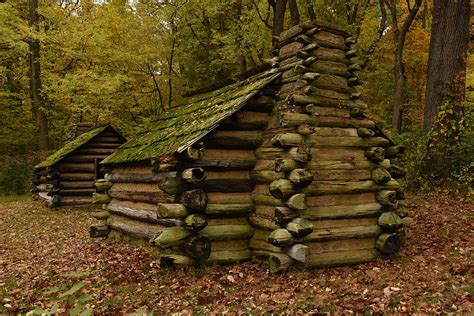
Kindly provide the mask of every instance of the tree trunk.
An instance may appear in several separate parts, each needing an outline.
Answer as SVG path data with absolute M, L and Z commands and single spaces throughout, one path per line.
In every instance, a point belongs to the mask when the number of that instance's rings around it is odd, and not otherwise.
M 429 143 L 424 169 L 424 174 L 432 175 L 436 180 L 448 179 L 452 173 L 452 164 L 449 157 L 458 154 L 456 149 L 460 133 L 463 129 L 460 123 L 465 111 L 464 103 L 465 95 L 467 50 L 469 45 L 470 0 L 462 0 L 455 2 L 443 0 L 434 1 L 432 31 L 429 54 L 425 112 L 424 119 L 424 131 L 433 130 Z M 442 109 L 444 115 L 439 115 Z
M 43 150 L 47 150 L 49 146 L 48 135 L 48 121 L 44 109 L 45 105 L 41 93 L 40 58 L 40 42 L 36 39 L 30 39 L 28 42 L 30 51 L 29 58 L 30 80 L 30 101 L 31 99 L 33 117 L 36 122 L 38 133 L 38 149 Z M 37 14 L 38 6 L 38 0 L 29 0 L 29 25 L 34 27 L 37 32 L 39 30 L 38 12 Z
M 298 8 L 297 1 L 295 0 L 289 0 L 288 4 L 289 6 L 290 14 L 291 18 L 291 22 L 292 26 L 298 25 L 300 22 L 300 16 Z
M 286 8 L 287 0 L 276 0 L 274 3 L 273 8 L 274 12 L 273 27 L 273 32 L 272 32 L 274 37 L 273 39 L 273 43 L 274 45 L 277 41 L 274 36 L 278 36 L 283 32 L 284 26 L 284 21 Z
M 406 84 L 406 78 L 403 60 L 403 46 L 405 45 L 398 42 L 397 47 L 395 66 L 395 81 L 394 102 L 392 120 L 392 127 L 399 133 L 401 132 L 402 128 L 403 110 L 403 106 L 405 102 L 407 97 Z
M 314 8 L 313 1 L 309 0 L 305 0 L 305 5 L 308 17 L 311 21 L 315 21 L 316 19 L 316 14 Z
M 406 36 L 418 12 L 423 0 L 416 0 L 412 8 L 409 1 L 407 1 L 408 10 L 409 14 L 400 29 L 398 25 L 397 12 L 397 4 L 395 0 L 385 1 L 391 13 L 392 19 L 392 27 L 395 34 L 394 38 L 396 47 L 395 56 L 395 65 L 394 69 L 395 85 L 394 100 L 392 122 L 392 127 L 401 133 L 403 114 L 403 106 L 407 98 L 406 79 L 403 57 Z
M 430 130 L 439 111 L 439 107 L 442 102 L 448 99 L 452 100 L 457 105 L 456 109 L 460 118 L 463 114 L 463 108 L 461 104 L 464 100 L 465 92 L 466 67 L 467 51 L 469 39 L 470 0 L 463 0 L 455 2 L 444 0 L 437 0 L 434 2 L 432 27 L 428 66 L 428 73 L 426 95 L 426 103 L 424 119 L 424 127 L 425 131 Z

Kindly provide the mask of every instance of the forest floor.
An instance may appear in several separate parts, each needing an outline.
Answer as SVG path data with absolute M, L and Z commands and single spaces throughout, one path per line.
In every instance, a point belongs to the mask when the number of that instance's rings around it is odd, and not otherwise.
M 157 313 L 172 312 L 215 312 L 242 313 L 282 312 L 293 313 L 297 311 L 318 313 L 333 312 L 425 312 L 432 313 L 449 312 L 473 314 L 474 273 L 473 254 L 474 236 L 473 205 L 463 202 L 463 198 L 439 194 L 435 196 L 408 196 L 409 209 L 415 223 L 408 229 L 406 245 L 395 259 L 363 264 L 353 267 L 327 268 L 304 271 L 291 271 L 278 275 L 272 275 L 263 267 L 254 263 L 199 269 L 174 270 L 160 269 L 157 259 L 151 250 L 112 241 L 93 240 L 88 237 L 88 229 L 93 220 L 84 209 L 68 209 L 53 211 L 41 207 L 39 203 L 26 200 L 0 202 L 0 314 L 33 311 L 39 313 L 45 310 L 60 312 L 76 308 L 73 312 L 81 311 L 85 314 L 132 312 L 140 314 L 144 311 Z

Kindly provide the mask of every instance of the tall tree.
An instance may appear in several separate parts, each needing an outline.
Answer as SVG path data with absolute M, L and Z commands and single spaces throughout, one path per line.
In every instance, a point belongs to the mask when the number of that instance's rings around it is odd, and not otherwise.
M 296 0 L 289 0 L 288 4 L 290 12 L 291 22 L 292 26 L 298 25 L 300 22 L 300 16 L 298 8 L 298 5 Z
M 470 0 L 465 0 L 451 1 L 449 0 L 434 0 L 433 17 L 428 66 L 428 75 L 426 93 L 426 102 L 424 120 L 424 128 L 426 132 L 431 129 L 439 111 L 440 105 L 443 101 L 450 101 L 455 107 L 456 113 L 458 117 L 462 117 L 464 109 L 462 105 L 464 100 L 466 79 L 466 64 L 469 36 Z
M 397 0 L 384 0 L 389 9 L 392 21 L 392 27 L 394 34 L 394 39 L 396 48 L 395 55 L 394 75 L 395 79 L 395 85 L 392 120 L 392 126 L 399 132 L 401 133 L 403 113 L 403 106 L 407 98 L 407 79 L 403 57 L 406 39 L 407 34 L 418 12 L 423 0 L 414 0 L 413 7 L 410 0 L 406 1 L 407 5 L 408 15 L 400 28 L 398 17 Z
M 30 94 L 33 116 L 35 118 L 38 131 L 38 148 L 41 150 L 47 150 L 49 146 L 48 133 L 48 120 L 45 111 L 45 104 L 41 94 L 41 77 L 40 54 L 40 41 L 36 38 L 30 38 L 28 42 L 30 50 L 29 58 L 30 80 Z M 28 7 L 29 5 L 29 24 L 34 30 L 36 34 L 39 30 L 38 5 L 38 0 L 29 0 Z
M 308 17 L 311 21 L 315 21 L 316 19 L 316 15 L 314 7 L 313 2 L 312 0 L 305 0 L 305 4 L 306 12 Z
M 463 121 L 466 78 L 466 65 L 469 42 L 470 12 L 470 0 L 435 0 L 433 10 L 432 32 L 430 44 L 424 125 L 424 131 L 431 131 L 425 163 L 425 173 L 439 180 L 448 179 L 452 174 L 453 164 L 450 158 L 456 154 L 461 155 L 457 151 L 457 146 L 465 126 Z
M 270 5 L 273 7 L 274 14 L 273 23 L 273 29 L 272 33 L 273 37 L 273 44 L 277 43 L 276 42 L 276 37 L 277 37 L 283 32 L 285 19 L 285 14 L 287 2 L 287 0 L 269 0 Z

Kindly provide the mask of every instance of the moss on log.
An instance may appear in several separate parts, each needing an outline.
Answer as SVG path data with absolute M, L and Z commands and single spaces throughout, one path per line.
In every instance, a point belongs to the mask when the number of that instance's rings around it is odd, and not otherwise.
M 364 128 L 358 128 L 357 132 L 358 136 L 364 138 L 372 137 L 376 134 L 375 133 L 372 129 Z
M 249 192 L 227 193 L 217 192 L 211 192 L 207 194 L 208 196 L 208 203 L 211 204 L 251 204 L 252 202 L 252 194 Z
M 256 171 L 255 170 L 251 172 L 250 176 L 252 180 L 256 183 L 263 184 L 269 184 L 274 181 L 277 180 L 281 179 L 285 176 L 284 172 L 278 172 L 270 170 L 266 170 Z
M 377 163 L 384 161 L 385 157 L 385 152 L 384 148 L 378 147 L 372 147 L 368 149 L 367 150 L 365 153 L 366 158 L 371 161 Z
M 332 266 L 349 265 L 362 263 L 366 262 L 375 261 L 381 257 L 375 249 L 361 249 L 359 250 L 352 250 L 331 252 L 319 254 L 312 254 L 309 259 L 309 260 L 301 264 L 305 267 L 317 267 Z
M 112 182 L 105 179 L 99 179 L 94 182 L 95 189 L 100 192 L 105 191 L 111 188 L 113 184 Z
M 306 207 L 306 197 L 304 194 L 300 193 L 299 194 L 295 194 L 290 197 L 287 202 L 288 207 L 293 210 L 301 211 L 305 209 Z
M 110 231 L 110 227 L 107 225 L 94 225 L 90 226 L 89 234 L 91 238 L 95 238 L 106 237 L 109 235 Z
M 182 226 L 182 221 L 178 219 L 170 218 L 160 218 L 156 209 L 153 204 L 139 203 L 135 203 L 127 201 L 121 201 L 113 200 L 107 205 L 107 209 L 110 213 L 122 216 L 131 219 L 138 221 L 159 224 L 165 226 Z
M 280 172 L 288 172 L 295 169 L 299 166 L 298 162 L 292 159 L 284 158 L 277 158 L 275 161 L 275 171 Z
M 209 225 L 199 232 L 200 234 L 207 237 L 212 241 L 223 241 L 230 240 L 249 239 L 253 233 L 253 229 L 248 225 L 225 225 L 211 226 Z
M 218 130 L 207 137 L 206 144 L 206 148 L 229 149 L 253 149 L 257 148 L 262 144 L 263 136 L 261 131 L 224 131 Z
M 305 236 L 313 232 L 313 228 L 314 228 L 313 224 L 308 220 L 304 218 L 299 217 L 294 219 L 290 222 L 287 224 L 286 229 L 290 232 L 292 236 L 296 238 L 300 238 Z
M 331 61 L 317 60 L 311 64 L 311 69 L 319 73 L 323 74 L 334 75 L 343 77 L 347 78 L 351 76 L 351 74 L 348 70 L 347 64 Z
M 176 254 L 162 254 L 164 255 L 160 255 L 160 267 L 165 268 L 177 267 L 182 266 L 190 266 L 195 264 L 195 260 L 194 260 L 188 256 L 184 255 Z
M 400 217 L 394 212 L 385 212 L 380 216 L 378 220 L 378 224 L 382 227 L 384 231 L 394 231 L 399 228 L 403 227 L 403 223 Z
M 302 138 L 304 137 L 299 134 L 295 133 L 285 133 L 281 134 L 278 134 L 273 137 L 271 141 L 272 145 L 279 147 L 285 148 L 290 147 L 297 146 L 303 143 L 304 139 Z
M 122 200 L 126 200 L 135 202 L 158 203 L 169 203 L 174 201 L 174 197 L 167 193 L 158 191 L 154 192 L 142 191 L 135 191 L 121 190 L 112 188 L 108 191 L 108 195 L 112 198 Z
M 262 113 L 250 111 L 240 111 L 235 114 L 229 118 L 220 123 L 219 128 L 227 130 L 247 130 L 251 131 L 256 130 L 264 130 L 267 125 L 271 115 L 268 113 Z
M 157 212 L 160 218 L 178 218 L 176 219 L 185 218 L 188 214 L 188 212 L 186 206 L 182 204 L 174 203 L 158 203 L 157 206 Z
M 317 136 L 313 134 L 306 137 L 306 143 L 313 146 L 328 147 L 364 147 L 381 146 L 385 146 L 389 145 L 389 141 L 386 138 L 380 137 L 363 138 L 357 137 L 339 137 Z
M 343 239 L 360 238 L 364 238 L 375 237 L 380 234 L 380 229 L 379 225 L 365 225 L 363 226 L 340 227 L 332 228 L 320 229 L 316 229 L 310 234 L 298 240 L 298 242 L 308 242 L 323 241 Z
M 267 147 L 256 149 L 255 154 L 258 159 L 262 159 L 267 160 L 281 158 L 286 158 L 295 160 L 295 161 L 304 163 L 310 160 L 310 151 L 309 147 L 301 145 L 303 146 L 293 147 L 287 150 L 280 148 Z
M 385 254 L 392 254 L 396 253 L 400 250 L 401 246 L 401 240 L 399 235 L 397 234 L 381 234 L 378 238 L 375 245 L 376 249 Z
M 250 214 L 249 221 L 254 227 L 259 228 L 265 230 L 274 230 L 279 228 L 279 227 L 274 220 L 266 219 L 268 218 L 263 218 L 254 214 Z
M 220 264 L 230 264 L 242 262 L 247 261 L 251 259 L 251 251 L 247 249 L 245 250 L 227 250 L 215 251 L 211 251 L 210 257 L 208 259 L 209 262 Z
M 381 168 L 377 168 L 372 171 L 372 178 L 375 182 L 376 184 L 381 185 L 382 185 L 390 181 L 391 177 L 390 173 L 385 169 Z
M 186 240 L 191 234 L 191 232 L 181 227 L 169 227 L 165 228 L 156 235 L 151 242 L 152 244 L 161 248 L 167 248 L 184 244 Z
M 230 217 L 239 217 L 246 216 L 254 210 L 253 204 L 207 204 L 205 212 L 207 216 L 211 218 Z
M 376 200 L 381 204 L 385 206 L 387 206 L 391 208 L 395 208 L 398 204 L 396 191 L 390 190 L 385 190 L 378 192 L 376 195 Z
M 375 216 L 381 213 L 382 207 L 379 203 L 365 203 L 367 204 L 343 205 L 338 205 L 316 206 L 309 207 L 303 211 L 302 211 L 301 215 L 305 218 L 312 220 L 330 219 L 349 218 L 353 218 Z
M 288 175 L 288 178 L 294 185 L 299 186 L 304 186 L 308 185 L 312 182 L 314 178 L 310 171 L 309 171 L 305 169 L 300 168 L 292 170 Z
M 95 204 L 106 204 L 110 202 L 111 200 L 112 199 L 108 196 L 110 195 L 99 193 L 93 193 L 92 196 L 92 203 Z
M 249 245 L 250 249 L 254 250 L 258 250 L 271 252 L 278 253 L 284 253 L 284 248 L 275 246 L 264 240 L 253 238 L 252 238 Z
M 293 236 L 288 229 L 279 228 L 271 232 L 268 238 L 268 242 L 273 245 L 279 247 L 283 247 L 290 246 L 294 241 Z
M 284 127 L 298 127 L 305 124 L 311 126 L 319 127 L 340 128 L 374 128 L 376 124 L 372 121 L 364 119 L 353 119 L 345 117 L 335 116 L 311 116 L 307 114 L 299 113 L 294 113 L 286 112 L 281 114 L 280 119 L 280 125 Z
M 406 173 L 406 170 L 403 168 L 397 165 L 392 164 L 387 170 L 394 179 L 399 179 L 405 177 Z
M 397 189 L 401 186 L 396 180 L 391 180 L 383 185 L 377 185 L 374 181 L 370 180 L 364 181 L 314 181 L 305 189 L 305 193 L 307 196 L 327 194 L 344 194 L 366 192 L 374 192 L 386 189 L 391 190 Z
M 370 169 L 360 169 L 352 170 L 354 169 L 338 170 L 324 169 L 316 168 L 311 170 L 315 178 L 321 181 L 331 180 L 342 181 L 354 181 L 369 180 L 372 178 Z
M 404 147 L 402 146 L 397 145 L 395 146 L 391 146 L 387 148 L 386 149 L 386 157 L 389 158 L 396 158 L 400 156 L 404 151 Z
M 315 173 L 316 179 L 319 180 L 318 176 L 318 172 L 315 172 L 315 170 L 320 170 L 319 174 L 326 170 L 332 172 L 337 170 L 349 172 L 348 177 L 343 178 L 349 180 L 350 178 L 350 172 L 361 169 L 365 172 L 372 173 L 368 170 L 378 167 L 386 168 L 390 167 L 390 160 L 386 159 L 380 163 L 374 163 L 370 161 L 364 160 L 357 160 L 348 155 L 348 158 L 343 158 L 338 161 L 336 157 L 334 160 L 314 160 L 309 163 L 308 169 Z
M 190 231 L 195 232 L 202 230 L 203 228 L 207 226 L 207 221 L 205 217 L 199 214 L 191 214 L 186 217 L 182 226 L 186 229 Z
M 368 106 L 359 101 L 356 101 L 349 99 L 334 98 L 326 96 L 318 95 L 304 95 L 296 94 L 292 96 L 292 100 L 295 105 L 305 106 L 309 104 L 313 104 L 319 106 L 328 107 L 345 108 L 349 109 L 354 108 L 364 108 Z
M 110 213 L 107 211 L 95 211 L 97 212 L 92 212 L 92 217 L 93 217 L 98 220 L 106 220 L 110 217 Z
M 286 179 L 281 179 L 272 182 L 269 187 L 269 191 L 271 195 L 278 199 L 285 199 L 291 196 L 294 192 L 294 187 L 291 181 L 290 181 Z

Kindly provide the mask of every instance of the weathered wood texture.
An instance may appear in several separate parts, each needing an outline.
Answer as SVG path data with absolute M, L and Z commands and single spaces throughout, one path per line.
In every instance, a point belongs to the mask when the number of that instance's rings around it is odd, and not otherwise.
M 56 206 L 71 206 L 89 204 L 92 200 L 92 194 L 95 190 L 94 183 L 99 172 L 99 167 L 98 163 L 111 154 L 115 152 L 117 147 L 124 143 L 125 139 L 114 130 L 110 126 L 74 151 L 70 153 L 49 169 L 53 169 L 57 172 L 53 185 L 55 188 L 59 189 L 57 193 L 61 197 Z M 38 170 L 37 174 L 44 173 L 44 170 Z
M 395 180 L 404 171 L 389 160 L 399 152 L 393 144 L 363 112 L 367 107 L 354 87 L 360 83 L 355 73 L 360 68 L 349 60 L 356 52 L 349 47 L 353 42 L 348 33 L 329 27 L 306 28 L 297 26 L 284 33 L 277 63 L 282 76 L 272 87 L 252 98 L 244 108 L 229 116 L 207 135 L 201 139 L 192 160 L 178 154 L 175 160 L 156 167 L 141 165 L 117 166 L 104 178 L 114 184 L 107 191 L 112 200 L 107 206 L 112 218 L 107 219 L 112 228 L 145 239 L 152 239 L 162 253 L 163 262 L 185 265 L 195 263 L 197 253 L 204 261 L 225 264 L 248 260 L 252 257 L 267 262 L 272 272 L 281 272 L 294 265 L 308 267 L 353 264 L 378 259 L 380 252 L 390 254 L 399 249 L 399 232 L 402 221 L 398 215 L 400 184 Z M 84 173 L 92 167 L 88 161 L 72 160 L 67 164 L 76 171 L 60 175 L 71 184 L 91 183 Z M 105 154 L 111 147 L 87 146 L 82 155 Z M 187 243 L 197 245 L 195 251 L 184 251 Z

